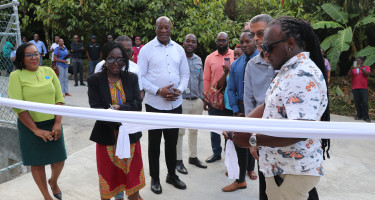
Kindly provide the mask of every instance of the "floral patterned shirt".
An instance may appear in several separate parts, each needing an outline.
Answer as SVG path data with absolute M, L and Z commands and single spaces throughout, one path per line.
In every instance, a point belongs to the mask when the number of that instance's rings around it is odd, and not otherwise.
M 323 75 L 320 70 L 310 58 L 308 52 L 303 52 L 291 58 L 291 59 L 284 64 L 278 74 L 272 82 L 266 93 L 265 104 L 266 105 L 263 116 L 264 119 L 310 120 L 319 121 L 327 107 L 328 101 L 326 84 Z M 282 174 L 305 175 L 319 176 L 323 175 L 321 142 L 317 139 L 308 139 L 286 147 L 271 147 L 261 146 L 259 150 L 260 158 L 260 169 L 265 175 L 265 177 L 271 177 Z

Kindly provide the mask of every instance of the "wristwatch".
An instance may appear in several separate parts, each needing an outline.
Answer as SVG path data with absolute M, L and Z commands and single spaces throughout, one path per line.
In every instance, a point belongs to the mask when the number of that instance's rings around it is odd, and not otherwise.
M 253 133 L 250 138 L 249 141 L 251 147 L 256 147 L 257 146 L 257 142 L 256 135 L 257 134 Z

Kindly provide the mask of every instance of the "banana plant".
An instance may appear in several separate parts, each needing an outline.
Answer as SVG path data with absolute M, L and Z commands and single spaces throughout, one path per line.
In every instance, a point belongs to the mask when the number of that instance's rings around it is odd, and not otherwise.
M 364 30 L 365 26 L 371 23 L 375 23 L 375 15 L 371 15 L 360 18 L 355 24 L 351 26 L 348 21 L 355 21 L 359 16 L 359 14 L 348 14 L 347 9 L 332 3 L 326 3 L 321 6 L 325 13 L 327 13 L 334 21 L 320 21 L 312 25 L 314 29 L 338 29 L 337 33 L 327 37 L 321 44 L 321 48 L 327 52 L 327 57 L 330 63 L 331 69 L 335 70 L 342 52 L 348 51 L 351 46 L 352 53 L 350 59 L 355 56 L 365 56 L 366 58 L 364 65 L 370 66 L 375 63 L 375 47 L 369 46 L 363 48 L 362 42 L 366 37 Z M 358 51 L 356 44 L 359 44 L 360 51 Z M 358 41 L 355 41 L 356 37 L 353 37 L 357 34 Z

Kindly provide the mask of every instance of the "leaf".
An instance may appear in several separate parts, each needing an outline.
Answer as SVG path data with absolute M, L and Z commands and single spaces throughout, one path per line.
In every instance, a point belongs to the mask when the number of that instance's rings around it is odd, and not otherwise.
M 338 6 L 338 5 L 330 3 L 326 3 L 322 5 L 323 10 L 333 19 L 338 22 L 343 23 L 341 24 L 346 24 L 348 21 L 348 13 L 344 11 L 342 11 L 341 7 Z
M 323 50 L 327 50 L 328 49 L 334 44 L 338 37 L 338 36 L 339 35 L 336 34 L 332 35 L 328 37 L 321 43 L 321 47 Z
M 336 47 L 337 47 L 339 52 L 347 51 L 349 48 L 352 41 L 353 34 L 352 31 L 351 27 L 349 27 L 343 30 L 338 31 L 338 37 L 334 45 Z
M 338 96 L 342 96 L 343 97 L 344 96 L 344 92 L 342 91 L 338 85 L 333 88 L 336 95 Z
M 341 28 L 345 28 L 342 25 L 336 22 L 330 21 L 321 21 L 319 22 L 318 22 L 312 25 L 312 26 L 314 29 L 329 28 L 336 28 L 340 27 Z
M 352 19 L 357 17 L 361 14 L 359 13 L 349 13 L 349 18 Z
M 369 66 L 373 65 L 375 62 L 375 54 L 371 54 L 373 55 L 368 56 L 365 61 L 364 64 L 364 65 Z
M 334 47 L 330 49 L 327 54 L 327 58 L 329 62 L 331 67 L 331 71 L 334 71 L 336 69 L 337 63 L 338 63 L 341 52 L 335 47 Z
M 371 15 L 373 16 L 369 16 L 365 17 L 358 21 L 356 25 L 354 26 L 357 27 L 358 27 L 366 25 L 371 23 L 375 23 L 375 16 Z
M 361 56 L 363 57 L 368 56 L 374 54 L 375 54 L 375 47 L 373 47 L 369 45 L 367 46 L 363 49 L 356 53 L 355 57 Z

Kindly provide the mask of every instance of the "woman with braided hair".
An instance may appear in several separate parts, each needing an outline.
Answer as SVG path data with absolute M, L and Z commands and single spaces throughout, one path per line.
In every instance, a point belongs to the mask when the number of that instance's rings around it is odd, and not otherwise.
M 262 116 L 263 119 L 286 119 L 290 120 L 329 121 L 328 95 L 326 82 L 327 78 L 326 70 L 320 50 L 320 43 L 311 26 L 308 22 L 288 17 L 281 17 L 269 24 L 265 32 L 263 43 L 261 47 L 273 68 L 280 71 L 274 79 L 266 93 L 265 104 L 259 106 L 253 110 L 250 116 L 257 117 Z M 308 138 L 283 138 L 251 133 L 253 134 L 235 133 L 234 142 L 243 147 L 259 146 L 259 166 L 266 178 L 266 192 L 269 200 L 279 199 L 284 200 L 305 200 L 309 198 L 309 191 L 315 187 L 323 174 L 323 153 L 320 140 Z

